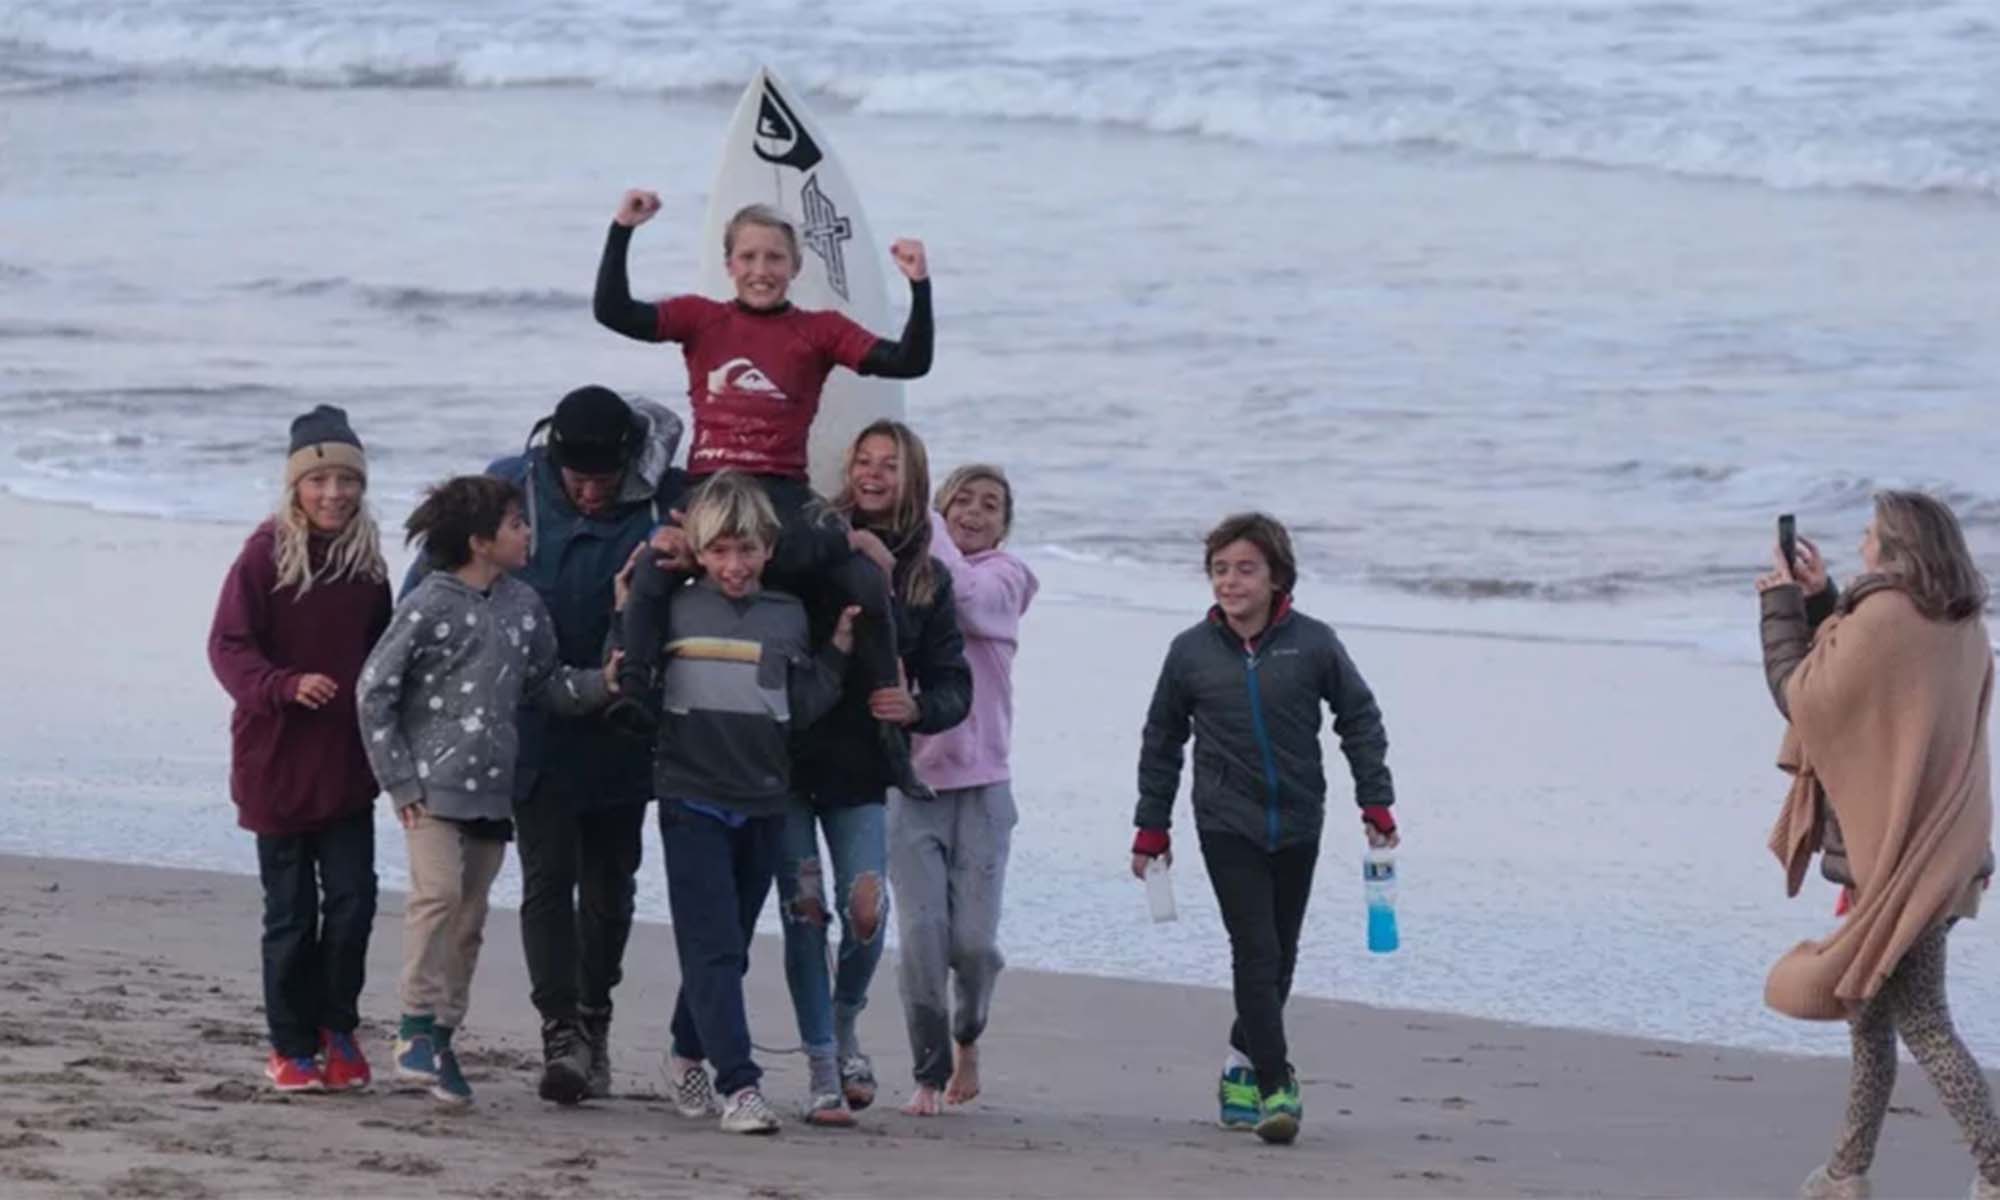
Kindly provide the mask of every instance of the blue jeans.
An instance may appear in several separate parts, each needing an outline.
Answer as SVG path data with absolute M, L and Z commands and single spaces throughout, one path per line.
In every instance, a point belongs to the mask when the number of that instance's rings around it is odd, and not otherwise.
M 786 974 L 802 1043 L 811 1058 L 858 1051 L 852 1043 L 853 1024 L 867 1003 L 867 992 L 883 953 L 890 898 L 885 882 L 887 848 L 885 805 L 875 803 L 815 810 L 797 801 L 784 818 L 782 860 L 778 881 L 783 918 Z M 827 960 L 829 913 L 819 830 L 824 829 L 835 881 L 833 910 L 840 914 L 841 934 L 835 970 L 830 980 Z M 862 905 L 855 906 L 856 884 L 861 884 Z
M 689 810 L 670 799 L 660 803 L 660 820 L 671 915 L 682 980 L 671 1025 L 673 1054 L 684 1059 L 711 1063 L 716 1090 L 726 1096 L 758 1083 L 762 1073 L 754 1061 L 742 987 L 755 927 L 778 861 L 783 817 L 752 817 L 739 826 Z

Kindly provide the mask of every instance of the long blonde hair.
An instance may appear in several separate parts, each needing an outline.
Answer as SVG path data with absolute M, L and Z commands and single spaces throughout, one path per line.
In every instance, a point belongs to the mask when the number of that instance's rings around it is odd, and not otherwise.
M 896 445 L 900 481 L 889 517 L 889 550 L 898 558 L 901 598 L 909 605 L 920 607 L 934 603 L 938 588 L 935 565 L 930 554 L 931 528 L 927 502 L 931 491 L 927 451 L 921 438 L 904 423 L 883 418 L 868 425 L 855 436 L 843 459 L 842 486 L 831 502 L 831 507 L 851 521 L 858 510 L 852 484 L 853 463 L 863 442 L 874 436 L 889 437 Z
M 1956 517 L 1945 503 L 1920 491 L 1882 491 L 1874 497 L 1876 536 L 1880 559 L 1877 575 L 1905 592 L 1919 611 L 1932 620 L 1956 622 L 1982 613 L 1988 598 L 1988 588 L 1972 557 Z
M 379 528 L 366 502 L 365 493 L 348 525 L 332 539 L 320 568 L 315 572 L 311 562 L 310 540 L 312 532 L 310 521 L 299 502 L 296 483 L 286 486 L 273 518 L 277 579 L 273 591 L 295 588 L 295 599 L 304 597 L 315 583 L 331 583 L 349 579 L 370 582 L 386 582 L 389 572 L 382 552 Z

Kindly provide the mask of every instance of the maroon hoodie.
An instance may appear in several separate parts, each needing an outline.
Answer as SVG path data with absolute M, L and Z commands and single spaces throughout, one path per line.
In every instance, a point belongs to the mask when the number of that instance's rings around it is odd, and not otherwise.
M 216 677 L 233 699 L 231 789 L 241 827 L 263 836 L 309 833 L 368 807 L 378 791 L 360 740 L 355 702 L 358 677 L 365 659 L 387 624 L 393 607 L 388 582 L 352 580 L 316 584 L 301 598 L 293 588 L 277 594 L 274 527 L 267 520 L 248 539 L 223 584 L 208 642 L 209 659 Z M 316 711 L 293 702 L 299 678 L 314 673 L 332 678 L 340 691 L 331 703 Z M 310 551 L 315 568 L 322 562 L 326 543 L 315 536 Z

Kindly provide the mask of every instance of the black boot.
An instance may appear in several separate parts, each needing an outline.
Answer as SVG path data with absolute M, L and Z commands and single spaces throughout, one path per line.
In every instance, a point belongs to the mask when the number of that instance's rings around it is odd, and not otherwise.
M 588 1095 L 591 1056 L 582 1024 L 577 1019 L 545 1019 L 542 1028 L 544 1064 L 538 1090 L 542 1099 L 565 1105 L 576 1105 Z
M 611 1018 L 611 1010 L 580 1008 L 580 1012 L 586 1046 L 591 1060 L 587 1078 L 588 1094 L 591 1098 L 606 1098 L 611 1095 L 612 1084 L 608 1045 L 608 1037 Z
M 926 802 L 935 800 L 935 792 L 916 775 L 908 736 L 902 727 L 884 721 L 878 723 L 882 745 L 890 770 L 892 785 L 909 799 Z

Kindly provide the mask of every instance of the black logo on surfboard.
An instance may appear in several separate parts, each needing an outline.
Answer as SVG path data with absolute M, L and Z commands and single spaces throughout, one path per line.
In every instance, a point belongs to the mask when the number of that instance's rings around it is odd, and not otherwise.
M 805 218 L 800 237 L 810 249 L 824 261 L 828 282 L 843 300 L 850 300 L 842 244 L 852 238 L 852 223 L 839 213 L 833 201 L 822 192 L 815 175 L 808 178 L 801 191 L 801 209 Z
M 822 160 L 822 153 L 774 86 L 767 81 L 762 94 L 753 147 L 759 158 L 772 164 L 792 167 L 802 172 L 810 170 Z

